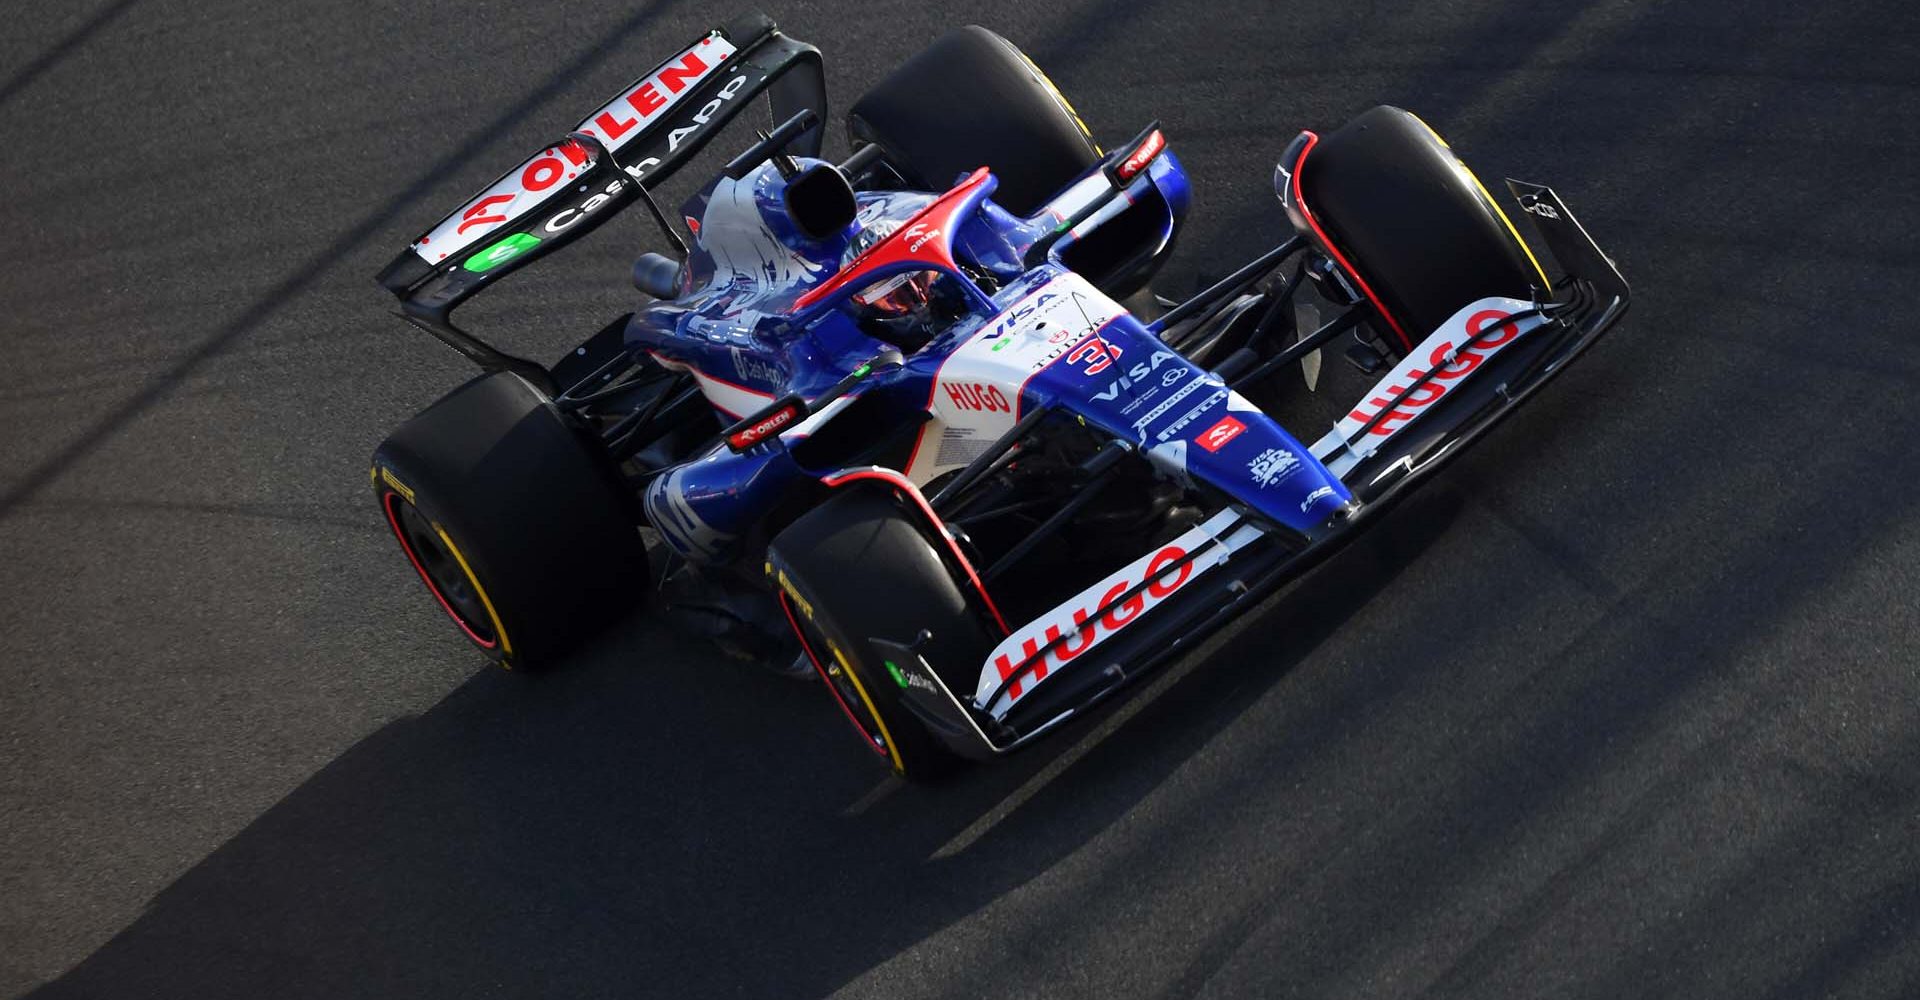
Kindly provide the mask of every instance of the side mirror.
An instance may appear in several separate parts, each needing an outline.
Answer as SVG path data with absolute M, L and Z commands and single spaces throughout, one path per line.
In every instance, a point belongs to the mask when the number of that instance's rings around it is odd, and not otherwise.
M 839 169 L 829 164 L 816 164 L 789 178 L 783 193 L 783 201 L 788 215 L 806 236 L 813 239 L 820 239 L 840 233 L 854 222 L 857 212 L 857 205 L 851 184 Z
M 640 254 L 633 266 L 632 272 L 634 287 L 656 299 L 669 301 L 678 297 L 682 266 L 680 261 L 652 252 Z

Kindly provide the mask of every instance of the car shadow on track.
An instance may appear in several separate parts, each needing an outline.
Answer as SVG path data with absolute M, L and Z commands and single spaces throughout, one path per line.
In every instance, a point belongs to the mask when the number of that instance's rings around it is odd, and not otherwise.
M 744 669 L 643 619 L 632 620 L 556 674 L 538 678 L 480 673 L 422 716 L 389 724 L 342 755 L 158 895 L 134 924 L 35 996 L 460 997 L 479 995 L 811 995 L 827 993 L 1039 874 L 1119 817 L 1288 671 L 1444 528 L 1459 505 L 1443 493 L 1393 517 L 1297 590 L 1269 602 L 1255 623 L 1198 661 L 1174 666 L 1176 681 L 1118 701 L 1123 721 L 1094 719 L 1006 762 L 973 768 L 936 787 L 896 786 L 844 731 L 845 723 L 820 692 Z M 1011 816 L 954 851 L 954 836 L 997 810 Z M 1007 802 L 1071 749 L 1073 759 L 1036 794 Z

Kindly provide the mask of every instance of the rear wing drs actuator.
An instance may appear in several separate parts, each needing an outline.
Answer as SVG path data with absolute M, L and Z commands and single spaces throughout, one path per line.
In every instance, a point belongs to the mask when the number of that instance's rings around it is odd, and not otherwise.
M 400 300 L 402 318 L 445 342 L 486 371 L 515 371 L 553 392 L 552 377 L 543 365 L 498 350 L 452 324 L 451 311 L 494 281 L 590 233 L 682 167 L 759 94 L 767 94 L 774 122 L 806 109 L 814 110 L 816 123 L 789 148 L 803 155 L 818 155 L 826 116 L 824 72 L 817 48 L 781 34 L 772 20 L 758 13 L 717 28 L 646 73 L 581 122 L 564 139 L 541 150 L 501 176 L 423 234 L 380 271 L 375 280 Z

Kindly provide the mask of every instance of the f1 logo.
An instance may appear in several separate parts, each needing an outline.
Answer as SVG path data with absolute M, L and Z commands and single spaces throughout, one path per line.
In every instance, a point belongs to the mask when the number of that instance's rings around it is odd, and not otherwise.
M 1216 452 L 1244 431 L 1245 425 L 1229 414 L 1200 434 L 1195 440 L 1198 445 L 1210 452 Z

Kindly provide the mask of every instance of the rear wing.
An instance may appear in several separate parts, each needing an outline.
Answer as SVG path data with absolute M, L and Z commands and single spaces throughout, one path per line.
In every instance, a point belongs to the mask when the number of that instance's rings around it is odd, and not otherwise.
M 651 69 L 570 130 L 567 138 L 546 147 L 502 175 L 424 233 L 381 270 L 375 280 L 400 300 L 404 319 L 438 337 L 487 371 L 515 370 L 552 392 L 551 377 L 544 366 L 499 351 L 452 325 L 450 312 L 489 284 L 591 232 L 681 168 L 758 95 L 767 94 L 776 121 L 810 107 L 818 122 L 791 147 L 797 154 L 818 155 L 826 114 L 824 74 L 818 49 L 782 35 L 772 20 L 758 13 L 715 29 Z

